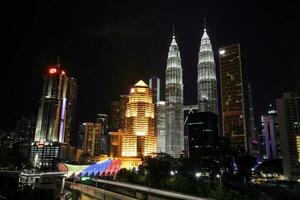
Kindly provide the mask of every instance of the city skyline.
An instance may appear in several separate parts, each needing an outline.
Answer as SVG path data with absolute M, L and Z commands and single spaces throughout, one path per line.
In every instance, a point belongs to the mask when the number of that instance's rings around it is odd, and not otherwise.
M 16 12 L 29 14 L 20 19 L 14 16 L 7 20 L 7 39 L 4 43 L 4 65 L 10 66 L 4 69 L 4 74 L 14 74 L 17 81 L 5 85 L 7 78 L 1 80 L 1 89 L 8 98 L 3 100 L 5 105 L 1 129 L 10 130 L 14 128 L 17 120 L 23 116 L 35 115 L 37 112 L 42 80 L 41 76 L 49 63 L 55 63 L 57 56 L 61 56 L 61 62 L 79 83 L 78 121 L 88 121 L 93 119 L 96 113 L 109 113 L 109 103 L 121 93 L 128 93 L 130 85 L 140 79 L 146 80 L 156 73 L 164 83 L 164 68 L 166 61 L 169 39 L 172 33 L 172 25 L 175 25 L 177 39 L 182 52 L 183 79 L 185 84 L 185 105 L 196 104 L 196 76 L 197 56 L 203 24 L 203 18 L 206 18 L 216 60 L 218 51 L 219 47 L 240 41 L 243 49 L 247 54 L 248 60 L 246 68 L 249 73 L 249 80 L 253 83 L 254 109 L 257 118 L 269 103 L 274 103 L 274 99 L 289 88 L 294 89 L 299 80 L 296 78 L 298 61 L 294 59 L 298 48 L 296 36 L 300 29 L 296 26 L 298 20 L 291 12 L 287 13 L 288 8 L 293 11 L 293 6 L 282 8 L 275 4 L 270 5 L 266 3 L 248 5 L 248 9 L 239 3 L 233 8 L 223 4 L 218 8 L 208 3 L 201 5 L 201 12 L 195 12 L 200 5 L 194 2 L 184 8 L 177 3 L 171 4 L 167 2 L 158 4 L 144 3 L 137 4 L 131 9 L 130 5 L 108 3 L 103 5 L 95 4 L 95 10 L 88 15 L 76 21 L 75 13 L 90 6 L 75 4 L 67 10 L 68 5 L 55 3 L 46 4 L 34 2 L 24 5 L 24 10 L 21 5 L 8 5 L 8 10 L 16 8 L 12 13 Z M 90 91 L 100 91 L 93 99 L 87 98 Z M 51 18 L 47 17 L 54 9 L 60 14 Z M 236 15 L 227 13 L 226 9 L 232 9 L 237 10 Z M 281 74 L 285 77 L 289 77 L 289 81 L 285 79 L 277 83 Z M 279 51 L 272 49 L 285 49 L 290 48 L 290 53 Z M 102 13 L 96 9 L 101 7 L 109 10 Z M 286 70 L 282 71 L 277 69 L 284 64 Z M 280 17 L 274 14 L 280 10 L 283 11 Z M 104 77 L 110 77 L 116 73 L 115 79 L 111 80 Z M 175 16 L 176 11 L 181 11 L 182 16 Z M 150 15 L 153 10 L 157 10 L 157 15 Z M 22 30 L 23 37 L 16 37 Z M 267 88 L 270 94 L 263 95 Z M 190 23 L 185 23 L 184 19 L 188 19 Z M 216 61 L 216 66 L 218 72 L 219 65 Z M 108 90 L 107 85 L 114 86 Z M 246 15 L 252 13 L 251 18 Z M 16 73 L 14 67 L 19 68 Z M 170 6 L 167 10 L 164 6 Z M 135 74 L 129 73 L 135 70 Z

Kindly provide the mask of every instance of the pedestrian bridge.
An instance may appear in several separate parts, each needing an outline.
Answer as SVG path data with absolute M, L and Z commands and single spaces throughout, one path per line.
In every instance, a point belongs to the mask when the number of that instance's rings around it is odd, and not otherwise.
M 92 186 L 78 183 L 74 183 L 68 182 L 72 188 L 80 191 L 82 195 L 82 199 L 88 199 L 109 200 L 207 200 L 209 199 L 190 195 L 168 191 L 161 190 L 139 185 L 131 184 L 120 182 L 110 181 L 99 179 L 92 179 L 94 185 Z

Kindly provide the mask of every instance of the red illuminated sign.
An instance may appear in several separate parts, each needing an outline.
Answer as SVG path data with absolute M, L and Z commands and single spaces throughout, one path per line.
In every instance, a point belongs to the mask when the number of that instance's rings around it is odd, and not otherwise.
M 50 75 L 51 74 L 57 73 L 57 69 L 55 68 L 50 68 L 49 71 Z

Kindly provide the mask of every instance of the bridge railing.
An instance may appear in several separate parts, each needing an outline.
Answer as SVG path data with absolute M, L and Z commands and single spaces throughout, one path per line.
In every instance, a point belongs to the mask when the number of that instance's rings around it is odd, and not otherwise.
M 101 179 L 97 179 L 94 178 L 90 179 L 94 182 L 96 187 L 102 185 L 100 186 L 105 186 L 106 190 L 108 187 L 112 191 L 116 190 L 116 188 L 122 188 L 126 190 L 140 192 L 144 194 L 150 195 L 158 197 L 164 197 L 164 199 L 173 199 L 192 200 L 208 200 L 208 198 L 204 198 L 196 196 L 188 195 L 181 193 L 177 193 L 175 192 L 162 190 L 144 186 L 127 183 L 122 182 L 110 181 Z M 120 192 L 120 189 L 116 191 Z M 133 196 L 137 197 L 136 194 Z

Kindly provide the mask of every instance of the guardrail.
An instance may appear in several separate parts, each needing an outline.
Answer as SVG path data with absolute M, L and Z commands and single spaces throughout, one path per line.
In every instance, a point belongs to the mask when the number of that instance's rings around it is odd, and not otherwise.
M 110 185 L 112 186 L 116 186 L 127 189 L 138 191 L 145 193 L 162 196 L 162 197 L 179 199 L 186 200 L 208 200 L 208 198 L 205 198 L 179 193 L 157 189 L 156 189 L 149 187 L 143 186 L 127 183 L 113 181 L 109 181 L 105 180 L 92 178 L 91 180 L 97 183 Z

